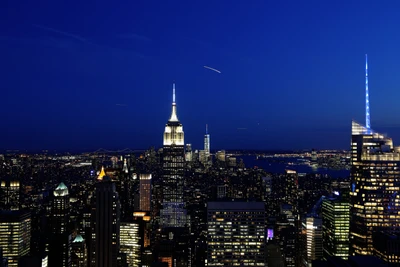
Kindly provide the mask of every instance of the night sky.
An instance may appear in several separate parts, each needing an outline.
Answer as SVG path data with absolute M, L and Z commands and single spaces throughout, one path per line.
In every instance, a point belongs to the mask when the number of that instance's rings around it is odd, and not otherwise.
M 137 148 L 160 147 L 165 125 L 171 112 L 172 82 L 176 81 L 178 116 L 184 127 L 186 142 L 201 150 L 206 122 L 208 122 L 212 149 L 231 149 L 235 148 L 264 149 L 350 148 L 351 119 L 364 123 L 364 82 L 365 54 L 368 53 L 372 128 L 389 134 L 397 145 L 400 141 L 400 88 L 400 1 L 216 1 L 24 1 L 4 1 L 0 2 L 0 77 L 1 91 L 0 106 L 1 116 L 0 149 L 58 149 Z M 204 67 L 205 65 L 220 70 L 221 74 Z

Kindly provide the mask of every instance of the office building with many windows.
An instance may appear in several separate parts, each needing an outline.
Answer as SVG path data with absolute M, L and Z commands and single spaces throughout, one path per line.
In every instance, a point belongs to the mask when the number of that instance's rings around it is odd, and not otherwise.
M 29 212 L 21 211 L 0 211 L 0 246 L 3 251 L 3 256 L 7 258 L 9 267 L 17 267 L 19 259 L 24 256 L 29 254 L 30 250 L 31 228 L 31 216 Z
M 336 197 L 328 197 L 324 199 L 322 203 L 323 235 L 323 243 L 324 255 L 325 257 L 334 256 L 340 257 L 345 260 L 347 260 L 349 255 L 349 240 L 350 218 L 350 203 L 346 200 L 338 196 Z
M 265 253 L 265 233 L 266 229 L 265 220 L 265 204 L 262 202 L 246 202 L 233 201 L 229 202 L 208 202 L 207 207 L 207 216 L 208 220 L 207 239 L 208 248 L 207 255 L 207 266 L 265 266 L 266 262 Z
M 385 231 L 395 233 L 400 231 L 400 196 L 399 192 L 400 188 L 400 149 L 394 147 L 392 139 L 382 134 L 376 132 L 360 124 L 353 121 L 352 126 L 351 161 L 351 178 L 352 182 L 350 196 L 351 210 L 350 241 L 351 245 L 350 250 L 350 255 L 371 255 L 373 252 L 373 245 L 372 234 L 377 231 Z

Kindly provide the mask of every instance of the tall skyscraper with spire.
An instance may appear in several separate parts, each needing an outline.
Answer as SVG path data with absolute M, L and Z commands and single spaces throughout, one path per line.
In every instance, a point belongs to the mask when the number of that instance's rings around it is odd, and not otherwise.
M 400 232 L 400 194 L 398 194 L 400 187 L 400 148 L 393 146 L 392 139 L 371 129 L 370 120 L 369 98 L 368 85 L 368 66 L 366 63 L 366 127 L 353 121 L 352 126 L 351 159 L 351 177 L 352 183 L 350 195 L 351 209 L 350 241 L 351 245 L 350 250 L 350 255 L 369 255 L 373 253 L 373 249 L 372 234 L 377 231 Z
M 210 136 L 208 132 L 208 124 L 206 124 L 206 130 L 204 138 L 204 146 L 205 156 L 208 162 L 210 159 Z
M 184 144 L 184 136 L 183 127 L 177 116 L 175 96 L 175 84 L 173 84 L 173 90 L 172 113 L 165 127 L 163 142 L 163 197 L 161 214 L 162 226 L 165 227 L 181 227 L 185 225 L 186 221 L 183 196 L 184 176 L 185 157 Z

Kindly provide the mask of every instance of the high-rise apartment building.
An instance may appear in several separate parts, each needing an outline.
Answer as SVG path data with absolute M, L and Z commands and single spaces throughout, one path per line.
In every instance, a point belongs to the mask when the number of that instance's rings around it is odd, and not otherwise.
M 208 250 L 207 257 L 207 266 L 265 266 L 266 262 L 265 253 L 265 233 L 266 229 L 265 222 L 265 204 L 262 202 L 241 202 L 233 201 L 231 202 L 208 202 L 207 213 L 208 222 L 207 237 Z
M 323 235 L 323 242 L 324 256 L 326 257 L 333 256 L 340 257 L 345 260 L 347 260 L 349 255 L 349 240 L 350 218 L 350 205 L 347 199 L 343 199 L 339 197 L 330 197 L 324 198 L 322 203 Z
M 140 211 L 144 211 L 149 212 L 151 209 L 151 185 L 152 175 L 150 174 L 140 174 L 140 190 L 139 195 L 140 193 L 140 198 L 139 205 Z
M 3 256 L 7 258 L 9 267 L 17 267 L 19 259 L 24 256 L 29 254 L 30 250 L 31 228 L 31 216 L 29 212 L 21 211 L 0 211 L 0 246 L 3 250 Z
M 352 126 L 351 161 L 351 178 L 352 182 L 350 195 L 352 219 L 351 217 L 350 236 L 351 247 L 350 250 L 352 255 L 371 255 L 373 251 L 372 233 L 377 231 L 400 232 L 400 196 L 398 193 L 400 189 L 400 156 L 399 149 L 394 147 L 392 139 L 353 121 Z
M 2 178 L 0 181 L 0 203 L 1 207 L 0 208 L 3 210 L 19 210 L 20 187 L 20 182 L 16 179 L 8 178 Z
M 184 146 L 184 136 L 183 127 L 177 116 L 175 97 L 175 83 L 173 86 L 173 94 L 172 113 L 165 127 L 163 142 L 163 197 L 161 215 L 161 222 L 163 227 L 183 227 L 186 223 L 186 214 L 184 208 L 183 192 L 184 178 L 185 155 Z
M 115 184 L 111 181 L 109 177 L 104 176 L 102 180 L 96 184 L 93 200 L 92 214 L 91 216 L 92 220 L 91 227 L 92 232 L 91 239 L 91 267 L 100 267 L 117 266 L 117 260 L 120 247 L 120 207 L 119 196 L 116 190 Z

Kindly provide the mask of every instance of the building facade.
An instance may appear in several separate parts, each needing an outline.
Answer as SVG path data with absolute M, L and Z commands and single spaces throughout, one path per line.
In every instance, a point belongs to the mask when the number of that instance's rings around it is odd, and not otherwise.
M 266 262 L 265 253 L 265 204 L 262 202 L 239 202 L 233 201 L 231 202 L 208 202 L 207 207 L 208 228 L 207 233 L 207 242 L 208 246 L 207 253 L 207 266 L 265 266 Z
M 3 256 L 7 258 L 9 267 L 18 267 L 18 263 L 20 258 L 24 256 L 29 254 L 30 250 L 31 228 L 31 216 L 29 212 L 19 211 L 0 211 L 0 246 L 3 250 Z
M 152 175 L 150 174 L 140 174 L 140 198 L 139 205 L 140 211 L 143 211 L 150 212 L 151 208 L 151 185 Z
M 348 201 L 340 198 L 341 197 L 328 197 L 323 200 L 322 204 L 323 232 L 323 242 L 324 256 L 326 257 L 333 256 L 340 257 L 345 260 L 347 260 L 349 255 L 349 241 L 350 219 L 350 205 Z
M 322 226 L 322 219 L 313 216 L 309 216 L 304 218 L 302 224 L 302 247 L 303 245 L 302 252 L 302 259 L 301 266 L 309 267 L 312 266 L 312 261 L 322 259 L 323 255 L 323 249 Z

